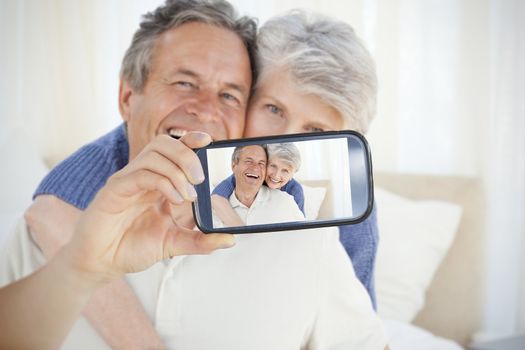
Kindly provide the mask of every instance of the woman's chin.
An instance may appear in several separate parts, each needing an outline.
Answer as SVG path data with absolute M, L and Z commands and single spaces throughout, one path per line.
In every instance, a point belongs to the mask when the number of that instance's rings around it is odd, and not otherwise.
M 269 181 L 266 181 L 267 186 L 272 189 L 280 189 L 282 187 L 280 183 L 278 184 L 273 183 Z

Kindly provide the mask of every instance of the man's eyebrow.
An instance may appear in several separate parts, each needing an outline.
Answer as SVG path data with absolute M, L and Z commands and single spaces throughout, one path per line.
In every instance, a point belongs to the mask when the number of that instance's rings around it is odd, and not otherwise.
M 175 71 L 174 71 L 173 75 L 175 75 L 180 74 L 189 76 L 195 78 L 199 78 L 199 75 L 195 72 L 191 70 L 182 68 L 180 68 Z
M 248 94 L 247 89 L 242 86 L 238 84 L 232 83 L 226 83 L 226 86 L 227 88 L 235 90 L 242 94 L 243 96 L 247 96 Z

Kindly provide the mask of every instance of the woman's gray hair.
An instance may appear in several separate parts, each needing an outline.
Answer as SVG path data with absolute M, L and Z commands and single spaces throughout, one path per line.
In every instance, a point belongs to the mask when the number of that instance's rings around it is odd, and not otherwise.
M 274 144 L 267 144 L 268 156 L 269 160 L 274 157 L 278 158 L 292 166 L 294 170 L 294 173 L 298 171 L 301 165 L 301 157 L 299 149 L 292 143 L 278 143 Z
M 151 66 L 152 56 L 156 40 L 162 33 L 186 23 L 193 22 L 199 22 L 213 25 L 230 30 L 238 35 L 247 49 L 250 59 L 253 76 L 255 81 L 255 64 L 254 59 L 256 43 L 257 23 L 255 19 L 245 16 L 239 17 L 232 5 L 222 0 L 167 0 L 165 4 L 159 7 L 155 11 L 145 14 L 139 28 L 135 33 L 130 46 L 125 53 L 121 68 L 120 77 L 128 82 L 135 91 L 142 92 L 148 77 Z
M 304 93 L 314 95 L 337 110 L 343 118 L 345 128 L 352 128 L 365 134 L 376 110 L 377 80 L 374 60 L 350 25 L 328 17 L 311 14 L 299 10 L 295 10 L 286 15 L 270 19 L 260 29 L 258 40 L 258 67 L 260 74 L 257 84 L 262 81 L 268 72 L 281 69 L 288 70 L 296 83 Z

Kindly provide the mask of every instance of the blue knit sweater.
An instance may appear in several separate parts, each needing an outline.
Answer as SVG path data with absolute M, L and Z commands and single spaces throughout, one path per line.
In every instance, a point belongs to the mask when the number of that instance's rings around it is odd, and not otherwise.
M 40 184 L 34 194 L 33 198 L 45 194 L 53 195 L 82 210 L 86 208 L 110 176 L 122 168 L 128 163 L 129 155 L 129 149 L 124 124 L 109 133 L 89 144 L 85 145 L 50 171 Z M 340 239 L 347 253 L 351 259 L 357 276 L 368 291 L 375 309 L 376 304 L 375 299 L 374 278 L 373 274 L 378 242 L 378 232 L 376 211 L 375 207 L 370 216 L 360 224 L 340 227 Z

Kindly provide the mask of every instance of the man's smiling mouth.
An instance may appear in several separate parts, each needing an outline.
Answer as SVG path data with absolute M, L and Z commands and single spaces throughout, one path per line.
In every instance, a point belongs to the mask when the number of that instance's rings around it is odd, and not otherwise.
M 249 173 L 245 173 L 244 175 L 250 178 L 257 179 L 261 178 L 260 177 L 260 176 L 255 174 Z
M 172 128 L 168 130 L 168 134 L 172 137 L 176 139 L 178 139 L 182 137 L 188 133 L 188 131 L 186 130 L 174 128 Z

